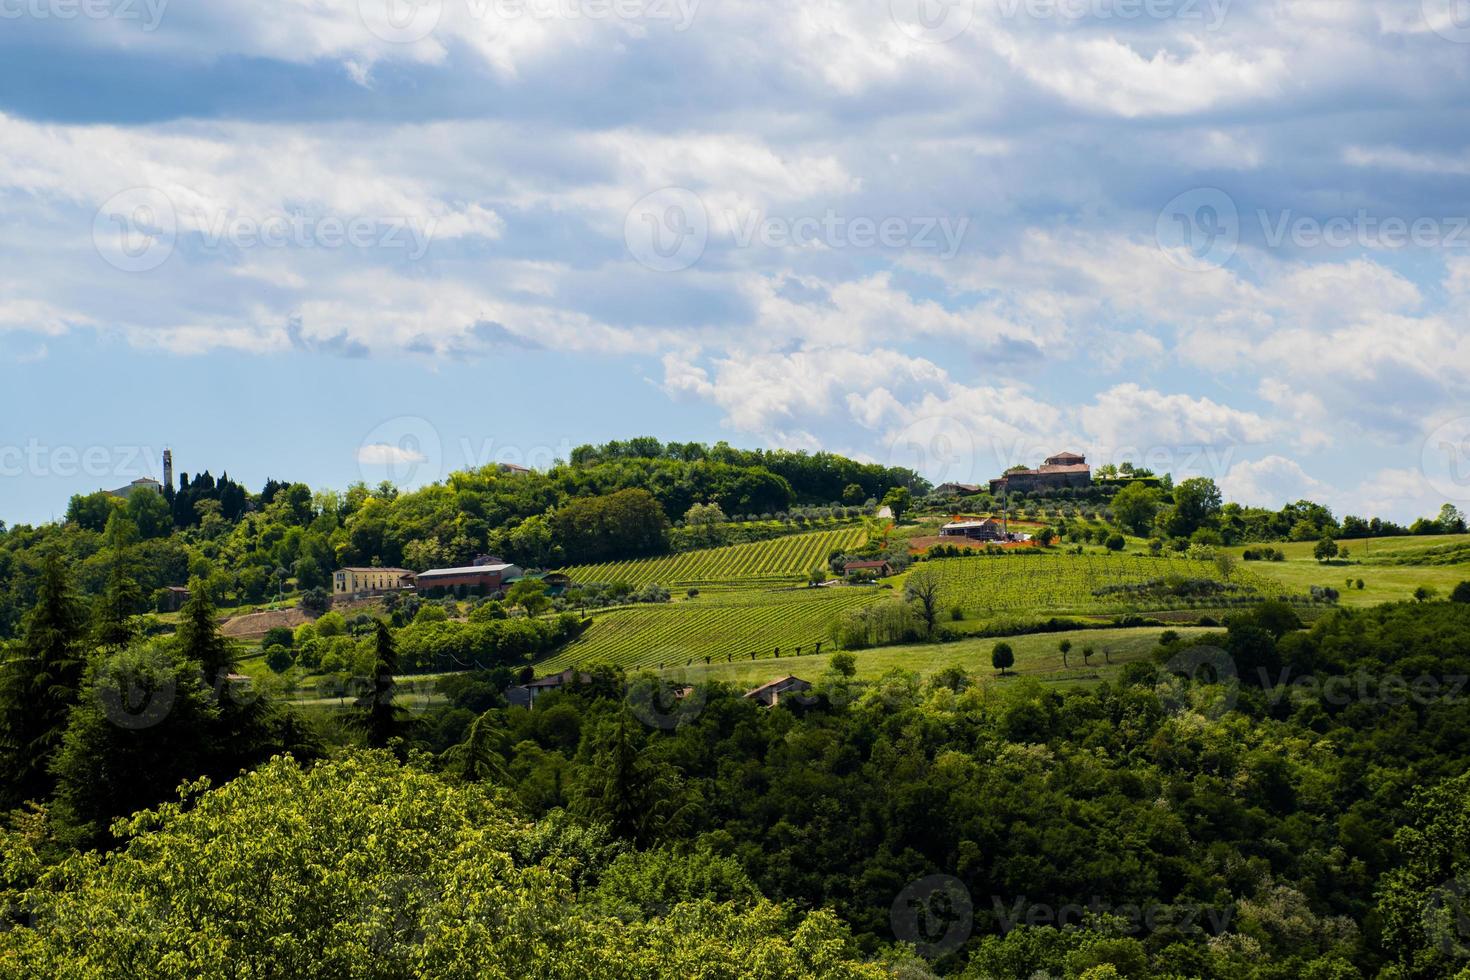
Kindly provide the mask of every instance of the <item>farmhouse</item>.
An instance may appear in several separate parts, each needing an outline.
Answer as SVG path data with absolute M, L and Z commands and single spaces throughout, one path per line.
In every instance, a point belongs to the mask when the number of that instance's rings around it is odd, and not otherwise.
M 935 489 L 934 494 L 938 496 L 972 496 L 980 493 L 984 488 L 979 485 L 956 483 L 945 483 Z
M 1086 488 L 1092 484 L 1091 470 L 1083 456 L 1069 452 L 1062 452 L 1046 459 L 1040 468 L 1016 470 L 990 481 L 991 492 L 995 494 L 1068 488 Z
M 940 528 L 940 535 L 948 537 L 961 537 L 974 540 L 991 541 L 999 541 L 1005 536 L 1003 526 L 992 518 L 977 520 L 962 520 L 958 518 Z
M 484 564 L 450 568 L 429 570 L 418 574 L 415 579 L 420 593 L 436 589 L 452 590 L 485 595 L 499 593 L 513 581 L 522 577 L 525 571 L 519 566 L 499 561 L 491 561 Z
M 745 694 L 745 698 L 752 699 L 768 707 L 778 705 L 783 696 L 800 694 L 810 690 L 813 684 L 794 676 L 788 675 L 755 688 Z
M 885 560 L 860 560 L 847 562 L 844 566 L 844 574 L 849 576 L 859 572 L 870 572 L 877 577 L 886 577 L 892 574 L 891 564 Z
M 556 690 L 568 684 L 587 684 L 592 682 L 592 676 L 570 668 L 558 673 L 533 680 L 526 684 L 508 687 L 504 692 L 507 702 L 514 707 L 532 708 L 537 697 L 549 691 Z
M 408 569 L 373 567 L 346 567 L 337 570 L 333 577 L 333 596 L 357 596 L 376 595 L 413 588 L 414 573 Z
M 179 586 L 167 586 L 161 590 L 163 594 L 160 598 L 157 612 L 174 612 L 178 611 L 189 601 L 190 593 L 188 588 Z

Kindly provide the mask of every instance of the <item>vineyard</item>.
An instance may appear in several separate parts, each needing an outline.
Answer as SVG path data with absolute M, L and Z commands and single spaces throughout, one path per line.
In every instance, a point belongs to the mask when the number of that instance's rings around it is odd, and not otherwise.
M 958 606 L 970 613 L 1040 611 L 1049 613 L 1115 611 L 1142 605 L 1161 609 L 1189 605 L 1191 596 L 1211 597 L 1210 601 L 1282 595 L 1280 586 L 1237 567 L 1226 580 L 1213 562 L 1139 555 L 1067 555 L 1028 553 L 1004 557 L 935 559 L 923 565 L 939 577 L 941 600 L 946 607 Z
M 634 586 L 656 583 L 671 589 L 738 583 L 769 587 L 777 584 L 804 581 L 811 570 L 826 567 L 829 553 L 836 548 L 853 548 L 863 543 L 864 533 L 859 527 L 844 527 L 823 531 L 786 536 L 769 540 L 687 552 L 655 558 L 573 567 L 561 570 L 576 583 L 627 583 Z
M 779 647 L 782 656 L 792 656 L 798 647 L 811 654 L 820 640 L 829 649 L 828 624 L 844 612 L 891 594 L 874 588 L 832 587 L 770 590 L 749 589 L 702 594 L 696 599 L 664 604 L 625 607 L 598 614 L 584 636 L 537 666 L 538 674 L 584 663 L 602 662 L 624 667 L 682 667 L 689 663 L 728 662 L 773 657 Z

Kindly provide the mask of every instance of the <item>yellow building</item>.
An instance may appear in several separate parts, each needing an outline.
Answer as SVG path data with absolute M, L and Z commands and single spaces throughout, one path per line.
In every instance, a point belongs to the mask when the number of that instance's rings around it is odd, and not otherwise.
M 414 573 L 407 569 L 397 568 L 350 567 L 337 570 L 333 577 L 333 596 L 374 595 L 413 587 Z

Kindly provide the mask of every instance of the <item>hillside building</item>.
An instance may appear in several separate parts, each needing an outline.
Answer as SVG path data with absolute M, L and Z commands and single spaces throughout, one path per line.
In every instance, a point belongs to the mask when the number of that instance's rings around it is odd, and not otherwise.
M 333 578 L 333 595 L 339 597 L 356 597 L 378 595 L 413 588 L 415 576 L 411 570 L 399 568 L 363 567 L 347 567 L 335 571 Z
M 1083 456 L 1069 452 L 1062 452 L 1046 459 L 1040 468 L 1017 470 L 990 481 L 991 494 L 1090 487 L 1092 483 L 1091 469 Z

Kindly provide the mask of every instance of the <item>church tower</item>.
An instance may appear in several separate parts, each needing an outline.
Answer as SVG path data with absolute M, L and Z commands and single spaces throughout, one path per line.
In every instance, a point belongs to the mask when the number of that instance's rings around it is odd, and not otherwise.
M 162 462 L 163 472 L 163 484 L 166 489 L 171 491 L 173 488 L 173 463 L 171 449 L 165 449 L 163 452 Z

